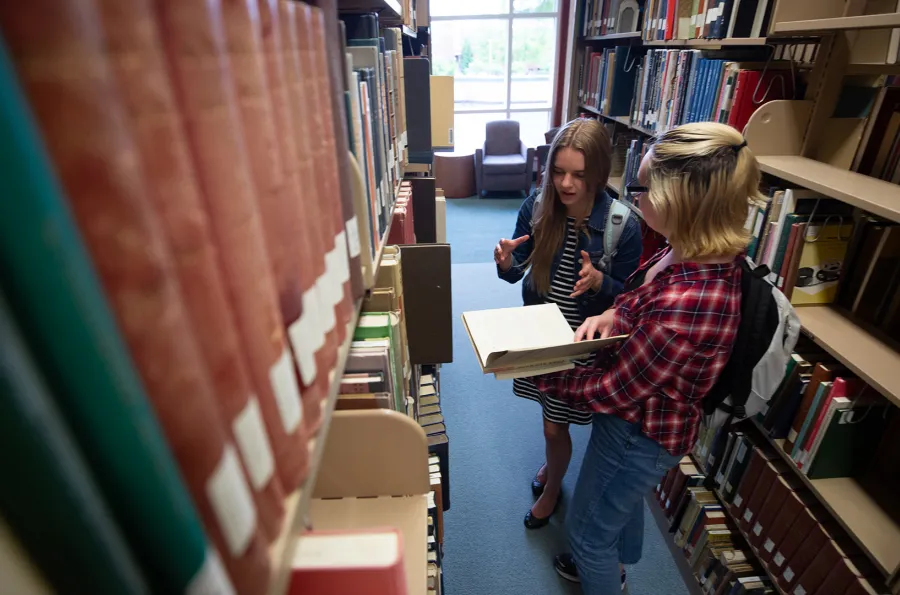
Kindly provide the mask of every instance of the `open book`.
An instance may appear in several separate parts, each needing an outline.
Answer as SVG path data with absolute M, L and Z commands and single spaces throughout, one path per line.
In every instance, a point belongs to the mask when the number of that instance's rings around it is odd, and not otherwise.
M 526 377 L 574 368 L 573 362 L 610 344 L 625 339 L 625 335 L 606 338 L 574 342 L 574 333 L 556 304 L 539 305 L 466 312 L 462 314 L 463 321 L 484 373 L 494 373 L 496 378 L 503 379 Z

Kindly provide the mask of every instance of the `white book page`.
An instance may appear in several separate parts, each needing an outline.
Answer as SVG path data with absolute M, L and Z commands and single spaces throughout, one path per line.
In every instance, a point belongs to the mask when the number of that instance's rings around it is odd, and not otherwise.
M 570 344 L 574 342 L 574 334 L 556 304 L 539 305 L 465 312 L 462 316 L 466 327 L 483 367 L 487 367 L 491 355 L 507 351 Z

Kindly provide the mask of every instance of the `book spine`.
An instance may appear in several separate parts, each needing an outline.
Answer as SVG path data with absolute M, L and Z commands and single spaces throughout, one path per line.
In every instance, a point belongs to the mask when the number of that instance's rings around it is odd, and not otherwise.
M 47 158 L 35 130 L 4 50 L 0 50 L 0 107 L 5 115 L 0 121 L 8 147 L 16 147 L 1 161 L 8 188 L 22 200 L 0 202 L 0 255 L 15 255 L 27 250 L 28 258 L 4 258 L 5 275 L 11 280 L 8 297 L 32 349 L 41 360 L 57 406 L 63 414 L 97 481 L 153 589 L 163 592 L 187 592 L 205 577 L 219 577 L 213 557 L 207 557 L 207 544 L 201 525 L 118 333 Z M 72 32 L 70 22 L 81 15 L 74 3 L 46 2 L 36 8 L 43 10 L 39 34 L 34 36 L 27 20 L 19 20 L 28 13 L 8 4 L 0 6 L 0 25 L 7 45 L 21 58 L 19 74 L 37 114 L 56 115 L 60 96 L 75 99 L 79 96 L 61 79 L 33 76 L 39 72 L 60 72 L 53 65 L 65 57 L 73 65 L 97 55 L 78 51 L 70 55 L 70 48 L 97 48 L 98 31 L 92 26 L 86 31 Z M 230 590 L 226 577 L 219 585 L 224 593 Z M 55 242 L 42 241 L 49 234 Z
M 323 89 L 331 120 L 325 119 L 326 126 L 330 131 L 333 144 L 332 150 L 337 160 L 332 166 L 340 192 L 339 214 L 343 227 L 339 234 L 339 249 L 347 260 L 344 275 L 348 278 L 345 284 L 347 317 L 345 323 L 350 321 L 350 311 L 357 300 L 365 293 L 360 252 L 359 224 L 356 218 L 350 176 L 337 176 L 337 170 L 347 171 L 349 155 L 349 136 L 344 97 L 346 82 L 343 75 L 343 51 L 338 20 L 332 15 L 337 12 L 335 0 L 326 0 L 313 10 L 314 30 L 317 35 L 316 42 L 319 46 L 319 57 L 323 74 L 328 86 Z M 400 109 L 399 73 L 392 67 L 392 78 L 394 85 L 394 92 L 392 97 L 393 127 L 395 134 L 395 161 L 398 177 L 402 154 L 400 126 L 401 122 Z M 398 29 L 384 31 L 386 36 L 394 35 Z M 396 60 L 396 51 L 391 53 L 390 59 L 393 64 Z
M 208 220 L 203 216 L 202 200 L 165 64 L 155 20 L 147 0 L 100 1 L 113 69 L 118 79 L 145 177 L 154 181 L 147 189 L 148 199 L 159 220 L 174 262 L 186 314 L 192 323 L 228 433 L 238 445 L 245 472 L 250 479 L 261 524 L 267 537 L 274 539 L 278 534 L 284 513 L 282 488 L 275 477 L 271 446 L 259 412 L 259 404 L 249 388 L 248 374 L 234 324 L 233 313 L 227 299 Z
M 229 293 L 231 297 L 253 384 L 273 447 L 279 480 L 286 489 L 299 484 L 305 476 L 307 464 L 306 439 L 301 424 L 303 412 L 293 364 L 285 338 L 276 290 L 263 237 L 256 197 L 239 123 L 238 109 L 231 82 L 221 13 L 202 0 L 188 0 L 173 4 L 164 4 L 158 9 L 170 70 L 188 132 L 188 140 Z
M 327 356 L 323 372 L 327 373 L 336 364 L 337 346 L 342 342 L 345 331 L 346 313 L 342 305 L 344 292 L 342 274 L 338 258 L 340 251 L 339 238 L 336 234 L 334 214 L 335 201 L 331 199 L 335 187 L 330 185 L 329 172 L 331 155 L 326 152 L 327 146 L 324 136 L 323 111 L 319 87 L 322 83 L 318 71 L 309 22 L 309 7 L 303 3 L 291 2 L 286 23 L 292 35 L 292 49 L 295 49 L 299 75 L 298 100 L 295 104 L 295 113 L 299 117 L 303 134 L 298 140 L 301 153 L 309 151 L 311 172 L 304 180 L 314 181 L 316 193 L 312 201 L 318 214 L 322 252 L 324 256 L 324 275 L 319 280 L 323 287 L 323 294 L 328 297 L 322 307 L 327 313 L 329 321 L 329 334 Z
M 0 293 L 0 394 L 0 448 L 16 456 L 6 457 L 3 464 L 4 488 L 0 492 L 0 504 L 3 514 L 48 581 L 60 592 L 71 591 L 90 593 L 148 593 L 149 589 L 118 526 L 114 522 L 102 494 L 91 479 L 89 470 L 64 420 L 55 406 L 32 355 L 26 345 L 9 309 L 4 296 Z M 10 576 L 4 571 L 4 587 L 18 593 L 9 583 Z
M 306 9 L 296 11 L 299 18 L 298 25 L 303 26 L 311 33 L 310 38 L 316 76 L 315 89 L 318 93 L 321 116 L 319 123 L 319 131 L 323 140 L 324 150 L 320 175 L 325 176 L 327 185 L 331 188 L 341 188 L 342 182 L 338 173 L 338 162 L 343 163 L 348 157 L 346 146 L 346 133 L 342 134 L 344 149 L 339 153 L 334 125 L 335 118 L 343 118 L 343 114 L 335 114 L 333 106 L 328 94 L 330 80 L 328 65 L 328 51 L 325 34 L 326 24 L 323 9 L 302 4 Z M 334 257 L 336 274 L 339 284 L 343 286 L 341 301 L 338 305 L 341 324 L 338 328 L 338 339 L 343 342 L 354 305 L 354 291 L 351 281 L 350 266 L 351 262 L 348 246 L 343 201 L 329 200 L 325 203 L 331 207 L 336 250 Z M 391 166 L 396 162 L 396 155 L 392 148 Z M 359 270 L 358 253 L 355 258 L 354 269 Z M 395 190 L 393 186 L 389 189 L 392 202 Z M 382 64 L 382 70 L 387 84 L 386 68 Z M 392 125 L 389 121 L 387 131 L 394 130 Z M 385 107 L 388 108 L 390 104 L 385 96 Z M 339 161 L 334 160 L 336 154 Z M 391 145 L 395 144 L 392 138 Z
M 259 0 L 260 27 L 265 58 L 265 69 L 270 93 L 276 140 L 272 161 L 282 166 L 282 185 L 269 201 L 260 200 L 260 209 L 268 247 L 273 260 L 273 269 L 279 289 L 281 310 L 292 352 L 299 371 L 302 384 L 303 421 L 308 437 L 316 432 L 321 422 L 321 404 L 326 383 L 319 375 L 324 355 L 320 351 L 325 342 L 325 336 L 319 323 L 319 302 L 316 290 L 316 264 L 319 256 L 313 241 L 318 223 L 306 210 L 313 198 L 309 196 L 308 186 L 301 181 L 301 163 L 296 142 L 294 113 L 291 108 L 287 70 L 290 58 L 281 23 L 281 15 L 278 0 Z
M 278 2 L 278 24 L 285 55 L 283 60 L 289 110 L 293 126 L 292 133 L 298 157 L 298 168 L 307 242 L 311 257 L 313 286 L 303 294 L 304 312 L 315 313 L 315 318 L 304 316 L 290 329 L 294 344 L 304 343 L 306 334 L 312 334 L 315 340 L 310 350 L 314 350 L 315 366 L 310 374 L 311 365 L 300 366 L 304 385 L 304 411 L 306 427 L 314 431 L 320 426 L 322 415 L 321 404 L 328 391 L 328 372 L 336 361 L 337 339 L 335 304 L 338 287 L 329 273 L 325 256 L 331 249 L 330 239 L 324 220 L 320 186 L 322 177 L 316 174 L 313 150 L 310 145 L 309 99 L 303 76 L 309 76 L 301 60 L 294 15 L 296 2 Z

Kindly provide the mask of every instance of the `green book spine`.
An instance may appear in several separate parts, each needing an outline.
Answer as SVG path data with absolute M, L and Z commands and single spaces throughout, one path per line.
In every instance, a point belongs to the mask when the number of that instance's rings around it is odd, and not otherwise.
M 0 450 L 16 455 L 0 458 L 0 472 L 4 478 L 4 487 L 0 492 L 0 510 L 48 581 L 60 592 L 99 593 L 145 593 L 149 590 L 118 527 L 114 523 L 102 495 L 94 484 L 87 467 L 52 399 L 8 311 L 5 299 L 0 294 Z
M 214 556 L 208 556 L 205 534 L 119 335 L 44 150 L 4 49 L 0 51 L 0 134 L 6 141 L 0 144 L 0 165 L 9 199 L 0 201 L 0 265 L 10 306 L 73 435 L 155 593 L 184 593 L 200 587 L 200 582 L 220 577 Z

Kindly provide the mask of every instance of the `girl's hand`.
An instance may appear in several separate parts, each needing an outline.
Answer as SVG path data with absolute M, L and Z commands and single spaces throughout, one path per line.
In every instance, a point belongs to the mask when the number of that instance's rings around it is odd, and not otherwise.
M 611 308 L 601 315 L 589 317 L 580 325 L 575 334 L 575 342 L 597 338 L 595 335 L 599 334 L 599 338 L 603 339 L 608 338 L 611 334 L 615 316 L 615 309 Z
M 574 290 L 570 297 L 577 297 L 589 290 L 596 291 L 600 289 L 603 279 L 603 273 L 593 267 L 589 254 L 583 250 L 581 251 L 582 261 L 582 267 L 579 273 L 580 279 L 575 283 Z
M 527 241 L 531 237 L 528 235 L 524 235 L 514 240 L 501 239 L 494 249 L 494 258 L 495 262 L 504 272 L 508 270 L 512 263 L 511 254 L 518 246 Z

